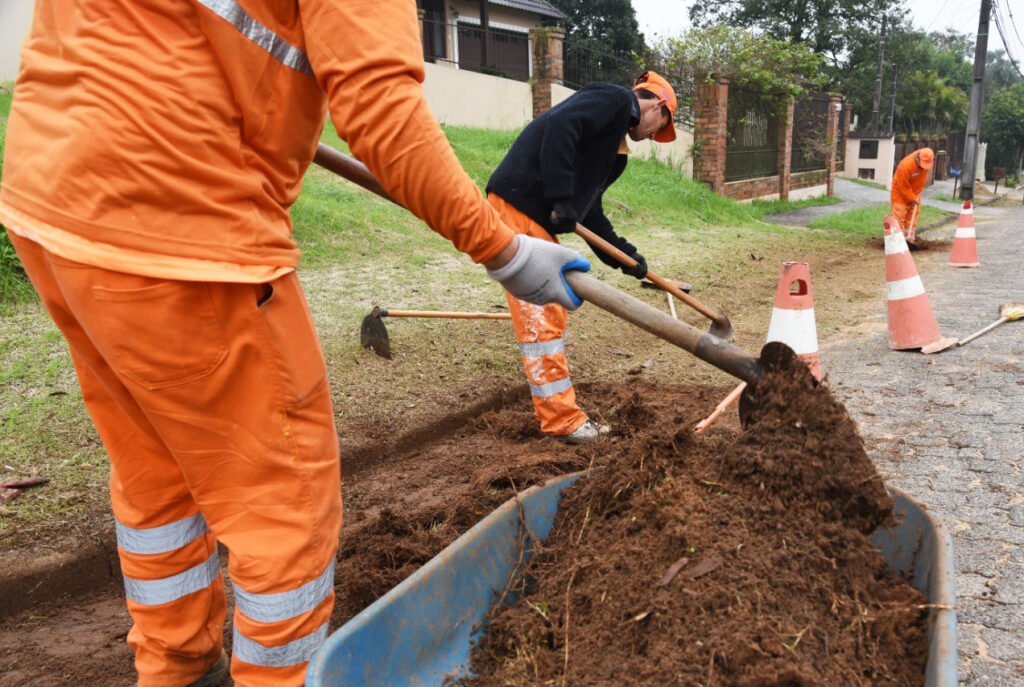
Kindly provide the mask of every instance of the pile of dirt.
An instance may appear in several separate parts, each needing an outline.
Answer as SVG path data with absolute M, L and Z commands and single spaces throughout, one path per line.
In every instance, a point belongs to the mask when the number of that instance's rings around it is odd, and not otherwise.
M 892 504 L 852 422 L 824 384 L 817 387 L 803 365 L 799 369 L 768 372 L 748 403 L 752 416 L 747 428 L 695 437 L 677 415 L 650 413 L 641 394 L 633 398 L 636 437 L 617 460 L 568 489 L 551 534 L 515 585 L 523 600 L 497 611 L 473 657 L 473 685 L 546 684 L 727 684 L 732 685 L 921 684 L 927 656 L 925 600 L 905 580 L 892 576 L 869 540 L 870 532 L 891 517 Z
M 914 244 L 919 251 L 941 251 L 950 249 L 952 245 L 952 241 L 943 239 L 928 239 L 918 237 Z M 865 242 L 865 246 L 869 248 L 884 251 L 885 247 L 884 237 L 874 237 Z
M 597 444 L 571 447 L 541 435 L 528 396 L 469 420 L 461 430 L 419 445 L 411 451 L 354 476 L 343 476 L 345 517 L 335 574 L 336 605 L 330 626 L 335 629 L 413 573 L 480 520 L 518 492 L 556 476 L 605 465 L 612 456 L 619 455 L 651 422 L 654 416 L 684 408 L 692 426 L 710 410 L 727 391 L 716 387 L 656 385 L 640 381 L 628 384 L 580 385 L 576 388 L 593 417 L 612 426 L 612 435 Z M 640 407 L 634 402 L 637 394 L 649 399 L 647 407 Z

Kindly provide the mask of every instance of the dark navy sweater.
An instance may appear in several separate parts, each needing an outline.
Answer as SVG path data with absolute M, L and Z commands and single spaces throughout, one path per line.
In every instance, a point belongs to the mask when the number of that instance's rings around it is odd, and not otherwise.
M 602 207 L 602 194 L 621 174 L 626 167 L 627 155 L 619 154 L 620 145 L 628 130 L 640 122 L 640 112 L 637 98 L 629 89 L 608 83 L 597 83 L 586 86 L 561 103 L 541 114 L 526 126 L 488 182 L 487 191 L 495 193 L 552 234 L 556 233 L 550 222 L 553 200 L 570 199 L 583 225 L 630 256 L 637 253 L 635 246 L 616 234 Z M 595 249 L 597 256 L 609 266 L 620 267 L 617 260 Z

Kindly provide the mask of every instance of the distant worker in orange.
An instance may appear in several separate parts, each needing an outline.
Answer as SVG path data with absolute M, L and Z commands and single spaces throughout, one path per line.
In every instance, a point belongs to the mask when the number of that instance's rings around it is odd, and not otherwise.
M 487 188 L 489 202 L 499 211 L 503 220 L 521 234 L 557 243 L 556 234 L 573 233 L 578 221 L 638 263 L 630 268 L 595 248 L 595 253 L 603 262 L 641 280 L 647 275 L 647 263 L 636 247 L 617 234 L 602 207 L 602 194 L 624 172 L 630 151 L 626 140 L 670 142 L 676 137 L 673 119 L 677 103 L 673 89 L 661 75 L 649 71 L 638 78 L 632 89 L 608 83 L 592 83 L 540 115 L 524 129 L 489 180 Z M 564 349 L 564 333 L 567 320 L 566 309 L 557 303 L 539 307 L 507 294 L 513 323 L 541 432 L 571 445 L 592 442 L 610 429 L 591 420 L 577 404 Z
M 922 192 L 925 186 L 929 170 L 934 162 L 934 152 L 928 147 L 918 150 L 904 158 L 899 164 L 893 177 L 891 189 L 891 213 L 899 223 L 910 249 L 915 251 L 916 229 L 920 208 Z
M 0 218 L 42 302 L 68 342 L 83 398 L 110 458 L 109 486 L 121 571 L 133 625 L 127 635 L 141 687 L 215 686 L 232 677 L 237 687 L 298 687 L 329 630 L 342 511 L 339 447 L 325 362 L 296 268 L 300 259 L 289 216 L 329 113 L 335 129 L 393 197 L 467 254 L 515 296 L 540 305 L 556 301 L 570 310 L 582 303 L 563 279 L 564 269 L 589 267 L 577 251 L 516 233 L 502 221 L 461 167 L 425 100 L 423 55 L 414 3 L 319 0 L 177 0 L 162 2 L 111 0 L 36 0 L 33 24 L 24 46 L 6 134 L 0 205 Z M 223 652 L 226 594 L 218 546 L 225 547 L 234 600 L 232 657 Z

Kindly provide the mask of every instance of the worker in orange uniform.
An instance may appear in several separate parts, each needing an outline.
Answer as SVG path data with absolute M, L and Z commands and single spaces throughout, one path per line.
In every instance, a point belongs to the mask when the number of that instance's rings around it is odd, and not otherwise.
M 111 460 L 110 491 L 128 608 L 134 622 L 128 636 L 141 686 L 216 685 L 232 676 L 237 686 L 302 685 L 307 663 L 326 637 L 334 600 L 333 578 L 342 511 L 338 444 L 322 351 L 295 271 L 299 258 L 289 215 L 329 112 L 338 133 L 394 198 L 486 268 L 509 292 L 537 304 L 581 305 L 561 273 L 590 266 L 576 251 L 513 233 L 461 168 L 422 95 L 423 63 L 414 2 L 200 0 L 129 3 L 118 0 L 37 0 L 10 112 L 0 198 L 0 217 L 42 301 L 67 339 L 83 396 Z M 235 604 L 231 665 L 222 650 L 226 598 L 216 542 L 226 546 Z
M 917 220 L 919 216 L 922 192 L 926 184 L 928 173 L 934 162 L 934 152 L 928 147 L 917 150 L 904 158 L 897 167 L 893 177 L 891 189 L 891 213 L 899 223 L 910 249 L 915 250 Z
M 533 120 L 521 133 L 487 184 L 488 199 L 507 223 L 520 233 L 556 243 L 555 235 L 574 232 L 578 221 L 637 262 L 630 268 L 594 247 L 595 253 L 605 263 L 641 280 L 647 275 L 647 263 L 634 246 L 617 234 L 603 211 L 602 194 L 625 170 L 629 150 L 626 139 L 669 142 L 675 139 L 673 117 L 677 103 L 673 89 L 664 78 L 652 71 L 638 78 L 632 90 L 608 83 L 590 84 Z M 511 315 L 541 432 L 569 444 L 588 443 L 608 432 L 609 428 L 593 421 L 578 407 L 564 350 L 564 333 L 567 319 L 566 310 L 557 304 L 537 306 L 507 294 Z

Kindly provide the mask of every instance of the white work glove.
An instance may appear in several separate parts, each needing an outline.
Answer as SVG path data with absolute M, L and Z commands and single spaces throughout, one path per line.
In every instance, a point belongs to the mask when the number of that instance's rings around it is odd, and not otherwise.
M 487 269 L 488 275 L 497 281 L 511 294 L 517 298 L 538 305 L 544 305 L 554 302 L 571 311 L 576 309 L 584 302 L 572 290 L 562 274 L 567 270 L 590 271 L 590 263 L 576 251 L 552 242 L 520 234 L 518 238 L 518 249 L 511 261 L 504 266 L 495 270 Z

